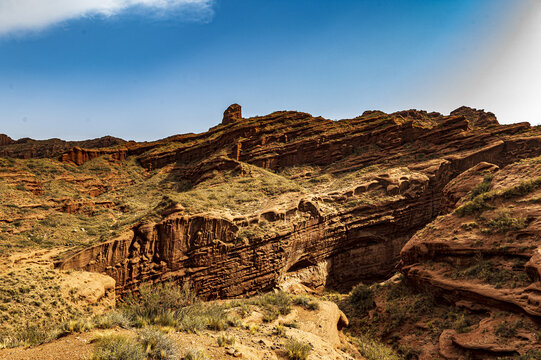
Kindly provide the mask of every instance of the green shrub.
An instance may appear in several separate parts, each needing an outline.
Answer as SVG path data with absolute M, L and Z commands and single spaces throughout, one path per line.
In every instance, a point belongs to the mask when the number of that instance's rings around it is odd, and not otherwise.
M 356 310 L 362 313 L 366 313 L 369 310 L 375 307 L 373 290 L 369 287 L 361 283 L 353 288 L 349 297 L 349 301 Z
M 98 340 L 91 360 L 144 360 L 146 357 L 140 344 L 132 338 L 122 335 L 111 335 L 103 337 Z
M 148 359 L 155 360 L 174 360 L 178 359 L 178 351 L 174 341 L 161 331 L 151 328 L 146 328 L 139 331 L 137 337 L 137 341 L 141 346 Z
M 500 209 L 497 213 L 497 216 L 486 223 L 489 228 L 491 233 L 505 233 L 509 231 L 515 231 L 520 230 L 526 227 L 526 218 L 515 218 L 511 217 L 509 212 L 504 209 Z
M 470 199 L 472 199 L 479 195 L 487 192 L 490 191 L 491 187 L 492 187 L 491 183 L 493 178 L 493 175 L 486 175 L 481 183 L 476 186 L 471 192 L 470 197 Z
M 311 345 L 309 344 L 292 338 L 287 342 L 285 347 L 287 353 L 288 359 L 293 360 L 307 360 L 308 356 L 312 349 Z

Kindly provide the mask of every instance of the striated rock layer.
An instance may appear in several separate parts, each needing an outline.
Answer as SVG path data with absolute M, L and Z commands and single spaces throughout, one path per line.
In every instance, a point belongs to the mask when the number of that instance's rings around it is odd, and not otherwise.
M 120 237 L 94 246 L 59 261 L 57 266 L 64 269 L 81 269 L 106 273 L 115 279 L 119 293 L 137 289 L 141 282 L 173 279 L 190 281 L 203 297 L 213 298 L 246 295 L 296 281 L 308 286 L 345 288 L 359 281 L 384 278 L 394 271 L 401 249 L 412 235 L 458 201 L 458 196 L 450 196 L 464 190 L 459 187 L 446 187 L 452 179 L 476 166 L 493 170 L 522 159 L 541 155 L 541 136 L 526 124 L 496 125 L 490 115 L 471 109 L 472 114 L 449 116 L 412 110 L 388 115 L 380 112 L 368 112 L 359 118 L 335 122 L 297 112 L 279 112 L 268 116 L 236 121 L 218 126 L 203 134 L 180 135 L 154 143 L 132 144 L 123 149 L 92 150 L 76 149 L 63 155 L 62 160 L 80 164 L 96 156 L 107 155 L 119 160 L 134 155 L 146 169 L 157 169 L 174 164 L 179 180 L 188 181 L 194 186 L 222 171 L 232 169 L 249 178 L 245 163 L 277 171 L 301 165 L 315 166 L 324 174 L 352 173 L 376 165 L 381 167 L 337 188 L 322 187 L 309 194 L 297 195 L 280 208 L 266 208 L 236 216 L 192 212 L 175 203 L 165 210 L 161 221 L 139 223 Z M 467 116 L 479 118 L 473 127 Z M 245 237 L 246 229 L 257 229 L 255 233 Z M 308 172 L 305 177 L 316 181 Z
M 107 147 L 119 145 L 125 143 L 124 140 L 108 136 L 91 140 L 79 141 L 64 141 L 59 139 L 39 140 L 35 140 L 27 138 L 20 139 L 16 141 L 0 133 L 0 157 L 7 157 L 23 159 L 36 158 L 46 158 L 58 156 L 73 147 L 80 147 L 89 149 Z

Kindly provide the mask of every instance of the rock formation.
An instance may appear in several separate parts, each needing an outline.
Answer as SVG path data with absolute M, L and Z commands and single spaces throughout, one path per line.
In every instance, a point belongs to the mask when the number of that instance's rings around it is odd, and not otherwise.
M 0 135 L 0 156 L 5 157 L 18 158 L 23 159 L 56 157 L 73 147 L 79 147 L 89 149 L 116 146 L 125 143 L 124 140 L 108 136 L 91 140 L 79 141 L 65 141 L 58 139 L 40 140 L 36 140 L 25 138 L 15 141 L 4 135 Z
M 467 357 L 490 358 L 519 355 L 536 350 L 531 331 L 541 316 L 541 266 L 539 220 L 541 129 L 525 123 L 500 126 L 493 114 L 464 107 L 446 115 L 411 109 L 390 114 L 371 110 L 356 118 L 334 121 L 298 112 L 284 111 L 242 120 L 239 106 L 231 106 L 224 114 L 224 122 L 200 134 L 185 134 L 147 143 L 124 142 L 90 148 L 77 145 L 57 151 L 68 144 L 54 141 L 33 152 L 34 141 L 22 140 L 0 147 L 21 157 L 50 155 L 51 159 L 14 160 L 0 158 L 0 250 L 20 246 L 61 246 L 68 250 L 57 257 L 55 267 L 64 270 L 75 269 L 106 274 L 114 279 L 119 296 L 138 289 L 142 283 L 171 280 L 190 283 L 201 297 L 209 299 L 247 296 L 275 288 L 314 292 L 329 288 L 348 290 L 357 283 L 383 281 L 400 269 L 405 280 L 394 291 L 384 284 L 375 299 L 376 306 L 363 321 L 389 320 L 382 328 L 384 339 L 415 345 L 426 359 Z M 516 336 L 502 343 L 499 329 L 516 322 Z M 436 309 L 428 308 L 436 297 L 439 301 Z M 445 321 L 434 322 L 432 311 Z M 412 318 L 401 316 L 400 307 Z
M 482 127 L 486 127 L 492 125 L 498 125 L 499 123 L 496 117 L 493 113 L 482 110 L 475 109 L 464 106 L 452 111 L 450 115 L 455 116 L 463 116 L 470 122 L 472 126 Z
M 0 134 L 0 146 L 3 146 L 12 144 L 14 141 L 8 136 L 4 134 Z
M 158 169 L 175 162 L 179 179 L 186 179 L 195 185 L 221 171 L 232 170 L 245 174 L 244 163 L 275 171 L 305 164 L 323 167 L 330 174 L 342 174 L 385 163 L 385 169 L 351 182 L 347 186 L 291 199 L 283 209 L 264 209 L 235 218 L 224 216 L 186 213 L 184 209 L 167 211 L 164 219 L 156 223 L 139 224 L 121 237 L 90 248 L 59 262 L 59 267 L 104 272 L 116 279 L 119 293 L 134 289 L 143 281 L 160 281 L 171 277 L 190 281 L 203 296 L 214 298 L 252 294 L 298 278 L 308 283 L 345 289 L 361 280 L 382 279 L 392 273 L 400 251 L 409 238 L 443 210 L 454 206 L 463 189 L 449 185 L 450 181 L 463 172 L 493 171 L 516 160 L 541 155 L 541 136 L 519 136 L 529 129 L 528 125 L 502 125 L 488 129 L 472 129 L 464 116 L 449 116 L 412 110 L 389 115 L 373 111 L 359 118 L 335 122 L 296 112 L 283 112 L 244 121 L 224 130 L 219 126 L 202 135 L 191 135 L 174 139 L 175 148 L 158 143 L 152 144 L 152 150 L 138 154 L 139 163 L 150 169 Z M 277 232 L 242 238 L 243 230 L 270 224 Z M 123 158 L 142 150 L 135 145 L 127 150 L 113 150 Z M 227 157 L 211 157 L 212 152 L 228 149 Z M 327 204 L 332 204 L 335 210 L 326 213 Z M 82 163 L 86 159 L 76 157 L 74 163 Z
M 236 122 L 242 119 L 242 109 L 240 105 L 236 104 L 231 104 L 225 111 L 223 117 L 222 124 L 225 125 Z

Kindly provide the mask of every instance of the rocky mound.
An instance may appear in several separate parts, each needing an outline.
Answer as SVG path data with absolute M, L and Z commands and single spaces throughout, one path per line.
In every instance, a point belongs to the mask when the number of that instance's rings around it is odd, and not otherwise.
M 457 177 L 448 189 L 446 196 L 453 199 L 460 198 L 453 212 L 439 218 L 419 232 L 406 244 L 401 253 L 403 272 L 408 282 L 421 289 L 426 289 L 449 302 L 465 308 L 475 314 L 480 314 L 480 318 L 461 334 L 451 329 L 441 334 L 439 345 L 441 355 L 448 359 L 456 359 L 469 353 L 495 356 L 524 355 L 535 349 L 541 354 L 541 345 L 536 333 L 541 316 L 541 157 L 516 162 L 499 170 L 494 165 L 483 164 Z

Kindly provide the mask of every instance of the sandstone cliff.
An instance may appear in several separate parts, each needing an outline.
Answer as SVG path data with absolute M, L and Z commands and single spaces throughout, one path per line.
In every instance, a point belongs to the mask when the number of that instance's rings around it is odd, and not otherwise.
M 79 141 L 65 141 L 58 139 L 40 140 L 36 140 L 25 138 L 15 141 L 0 133 L 0 156 L 5 157 L 18 158 L 22 159 L 56 157 L 75 146 L 89 149 L 116 146 L 124 143 L 124 140 L 108 136 L 91 140 Z
M 112 276 L 119 296 L 138 289 L 142 283 L 172 280 L 189 282 L 201 297 L 209 299 L 247 296 L 275 288 L 316 292 L 329 288 L 346 291 L 359 282 L 375 283 L 401 270 L 406 281 L 384 286 L 376 296 L 376 308 L 361 321 L 375 321 L 374 329 L 382 325 L 379 337 L 414 346 L 426 359 L 474 356 L 493 358 L 537 350 L 531 330 L 540 316 L 539 279 L 538 183 L 541 149 L 541 129 L 525 123 L 500 126 L 492 113 L 463 107 L 448 115 L 412 110 L 388 114 L 371 110 L 356 118 L 334 121 L 297 112 L 285 111 L 244 119 L 239 105 L 225 111 L 222 123 L 201 134 L 183 134 L 148 143 L 115 143 L 113 147 L 97 142 L 91 148 L 76 144 L 58 154 L 55 147 L 35 152 L 18 152 L 29 159 L 0 158 L 0 247 L 4 253 L 32 247 L 54 247 L 62 249 L 55 262 L 57 270 L 84 270 Z M 495 331 L 506 324 L 521 320 L 515 331 L 528 341 L 512 337 L 504 347 Z M 484 343 L 468 340 L 466 333 L 477 339 L 486 333 L 496 334 Z M 495 279 L 488 276 L 500 269 L 503 274 Z M 24 141 L 0 146 L 3 151 Z
M 309 182 L 311 188 L 282 197 L 280 204 L 270 200 L 257 209 L 240 207 L 234 210 L 217 202 L 209 213 L 182 200 L 179 209 L 173 195 L 161 221 L 138 224 L 120 237 L 75 254 L 57 264 L 62 267 L 104 272 L 116 279 L 118 292 L 136 289 L 141 282 L 165 280 L 171 277 L 191 281 L 203 296 L 218 298 L 252 294 L 297 279 L 317 288 L 327 287 L 346 288 L 361 280 L 382 279 L 393 272 L 400 250 L 413 234 L 436 217 L 442 210 L 442 198 L 446 187 L 453 178 L 484 161 L 503 166 L 522 158 L 537 156 L 541 153 L 541 137 L 532 132 L 527 124 L 495 126 L 489 128 L 473 127 L 464 116 L 449 116 L 412 110 L 389 115 L 378 112 L 366 113 L 359 118 L 335 122 L 300 113 L 288 112 L 275 113 L 265 117 L 244 120 L 215 127 L 205 134 L 177 137 L 166 144 L 157 143 L 136 158 L 147 169 L 164 168 L 175 179 L 203 189 L 220 172 L 230 172 L 235 179 L 249 184 L 259 177 L 252 166 L 280 172 L 287 178 Z M 312 173 L 283 174 L 294 166 L 311 166 Z M 134 146 L 116 153 L 120 159 L 142 150 Z M 336 176 L 330 183 L 314 186 L 325 173 Z M 75 163 L 83 163 L 86 155 L 81 155 Z

